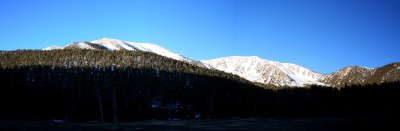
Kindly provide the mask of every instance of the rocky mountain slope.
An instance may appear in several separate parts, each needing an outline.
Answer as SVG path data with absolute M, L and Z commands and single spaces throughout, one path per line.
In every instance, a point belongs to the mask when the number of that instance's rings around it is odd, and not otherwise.
M 267 60 L 254 56 L 247 57 L 239 56 L 232 56 L 228 57 L 224 57 L 210 60 L 201 61 L 210 67 L 230 73 L 236 74 L 250 81 L 281 86 L 297 86 L 302 87 L 308 85 L 322 85 L 338 87 L 355 84 L 369 84 L 396 81 L 400 80 L 400 63 L 394 63 L 386 65 L 382 67 L 374 68 L 369 68 L 357 66 L 350 66 L 329 74 L 320 74 L 295 64 L 283 63 Z
M 219 70 L 237 75 L 250 81 L 265 84 L 270 84 L 278 86 L 296 86 L 301 87 L 312 84 L 319 85 L 335 86 L 338 87 L 354 84 L 362 84 L 381 83 L 387 81 L 395 81 L 400 80 L 400 63 L 394 63 L 377 68 L 368 68 L 356 66 L 352 66 L 346 67 L 336 72 L 325 74 L 321 74 L 295 64 L 278 62 L 276 61 L 266 60 L 256 56 L 232 56 L 200 61 L 193 60 L 179 54 L 170 51 L 155 44 L 147 43 L 141 43 L 118 40 L 116 39 L 103 38 L 89 42 L 76 42 L 62 47 L 60 46 L 53 46 L 45 48 L 44 50 L 65 49 L 81 49 L 104 50 L 126 50 L 150 52 L 177 60 L 185 62 L 202 67 Z
M 325 85 L 317 80 L 321 75 L 317 73 L 295 64 L 286 63 L 282 63 L 274 61 L 265 60 L 256 56 L 245 57 L 241 56 L 229 56 L 231 57 L 226 57 L 208 60 L 201 61 L 211 67 L 220 70 L 231 73 L 236 74 L 251 81 L 256 82 L 281 86 L 302 86 L 305 84 L 312 84 Z
M 322 76 L 317 80 L 328 85 L 333 86 L 341 87 L 342 86 L 356 84 L 371 84 L 375 83 L 379 84 L 385 82 L 396 81 L 400 80 L 400 63 L 393 63 L 381 67 L 375 68 L 368 68 L 356 66 L 352 66 L 346 67 L 336 72 L 322 75 Z

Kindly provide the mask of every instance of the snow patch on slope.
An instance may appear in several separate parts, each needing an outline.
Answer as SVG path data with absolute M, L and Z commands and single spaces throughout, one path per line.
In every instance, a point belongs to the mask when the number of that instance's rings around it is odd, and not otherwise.
M 296 82 L 294 86 L 300 86 L 310 84 L 325 85 L 322 83 L 318 82 L 318 79 L 321 75 L 317 73 L 305 68 L 295 64 L 287 63 L 283 63 L 275 62 L 276 66 Z
M 159 45 L 147 43 L 142 43 L 126 42 L 129 44 L 133 46 L 142 51 L 153 52 L 163 56 L 165 56 L 176 60 L 185 61 L 189 60 L 189 59 L 179 54 L 175 53 L 172 52 L 166 49 L 159 46 Z
M 44 50 L 50 50 L 63 49 L 63 47 L 61 46 L 50 46 L 43 49 Z
M 156 54 L 171 58 L 176 60 L 185 61 L 193 61 L 183 56 L 176 53 L 174 53 L 170 51 L 155 44 L 147 43 L 141 43 L 125 41 L 114 39 L 104 38 L 97 40 L 91 42 L 95 44 L 101 45 L 111 50 L 120 50 L 124 49 L 127 50 L 142 51 L 156 53 Z
M 73 48 L 86 49 L 96 49 L 87 43 L 83 42 L 75 42 L 77 43 L 73 43 L 69 45 L 68 45 L 65 47 L 63 48 L 69 47 Z

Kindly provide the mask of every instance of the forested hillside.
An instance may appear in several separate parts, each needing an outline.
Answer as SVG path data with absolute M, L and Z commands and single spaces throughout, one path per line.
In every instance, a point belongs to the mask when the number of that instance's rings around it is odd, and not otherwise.
M 24 50 L 4 52 L 0 55 L 0 101 L 3 105 L 0 109 L 0 119 L 32 119 L 47 120 L 60 119 L 66 121 L 88 121 L 111 122 L 156 119 L 199 119 L 237 117 L 303 117 L 326 116 L 371 115 L 398 115 L 399 105 L 400 82 L 396 82 L 359 86 L 355 85 L 339 89 L 329 87 L 311 86 L 307 88 L 285 88 L 277 90 L 267 89 L 262 85 L 256 85 L 237 76 L 219 71 L 207 69 L 147 52 L 133 51 L 78 50 L 67 50 L 46 51 L 32 50 Z

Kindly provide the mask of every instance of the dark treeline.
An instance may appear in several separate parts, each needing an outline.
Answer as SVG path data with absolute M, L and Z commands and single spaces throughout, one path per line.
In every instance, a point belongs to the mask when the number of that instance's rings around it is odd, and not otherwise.
M 265 89 L 242 79 L 234 75 L 198 67 L 182 62 L 177 61 L 150 53 L 140 52 L 118 51 L 62 50 L 54 51 L 23 51 L 5 52 L 0 55 L 0 81 L 1 85 L 0 92 L 0 119 L 10 120 L 15 119 L 32 119 L 47 120 L 60 119 L 66 121 L 89 121 L 110 122 L 155 119 L 198 119 L 237 117 L 314 117 L 337 116 L 358 116 L 379 115 L 398 116 L 400 92 L 400 82 L 395 82 L 370 85 L 354 85 L 339 89 L 328 87 L 312 86 L 305 88 Z
M 109 68 L 102 70 L 86 68 L 82 68 L 75 70 L 66 70 L 61 68 L 39 67 L 22 67 L 16 70 L 4 69 L 0 70 L 0 80 L 2 84 L 1 93 L 1 99 L 2 105 L 1 112 L 1 118 L 14 119 L 28 118 L 74 120 L 119 121 L 126 121 L 148 119 L 186 119 L 195 118 L 196 113 L 200 118 L 218 118 L 236 116 L 247 117 L 258 116 L 272 116 L 275 111 L 269 104 L 275 102 L 274 98 L 273 91 L 263 89 L 256 86 L 224 78 L 174 72 L 159 71 L 151 69 L 115 69 Z

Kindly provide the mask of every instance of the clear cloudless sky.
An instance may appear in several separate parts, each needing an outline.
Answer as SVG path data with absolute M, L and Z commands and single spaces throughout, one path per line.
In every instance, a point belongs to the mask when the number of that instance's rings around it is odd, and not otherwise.
M 80 41 L 90 41 L 105 37 L 137 42 L 148 42 L 157 44 L 172 51 L 196 60 L 202 60 L 234 55 L 239 56 L 258 56 L 266 59 L 297 64 L 321 73 L 329 73 L 350 65 L 356 65 L 370 67 L 378 67 L 390 63 L 400 61 L 400 0 L 125 0 L 0 0 L 0 50 L 33 49 L 41 49 L 51 45 L 65 45 L 71 42 Z

